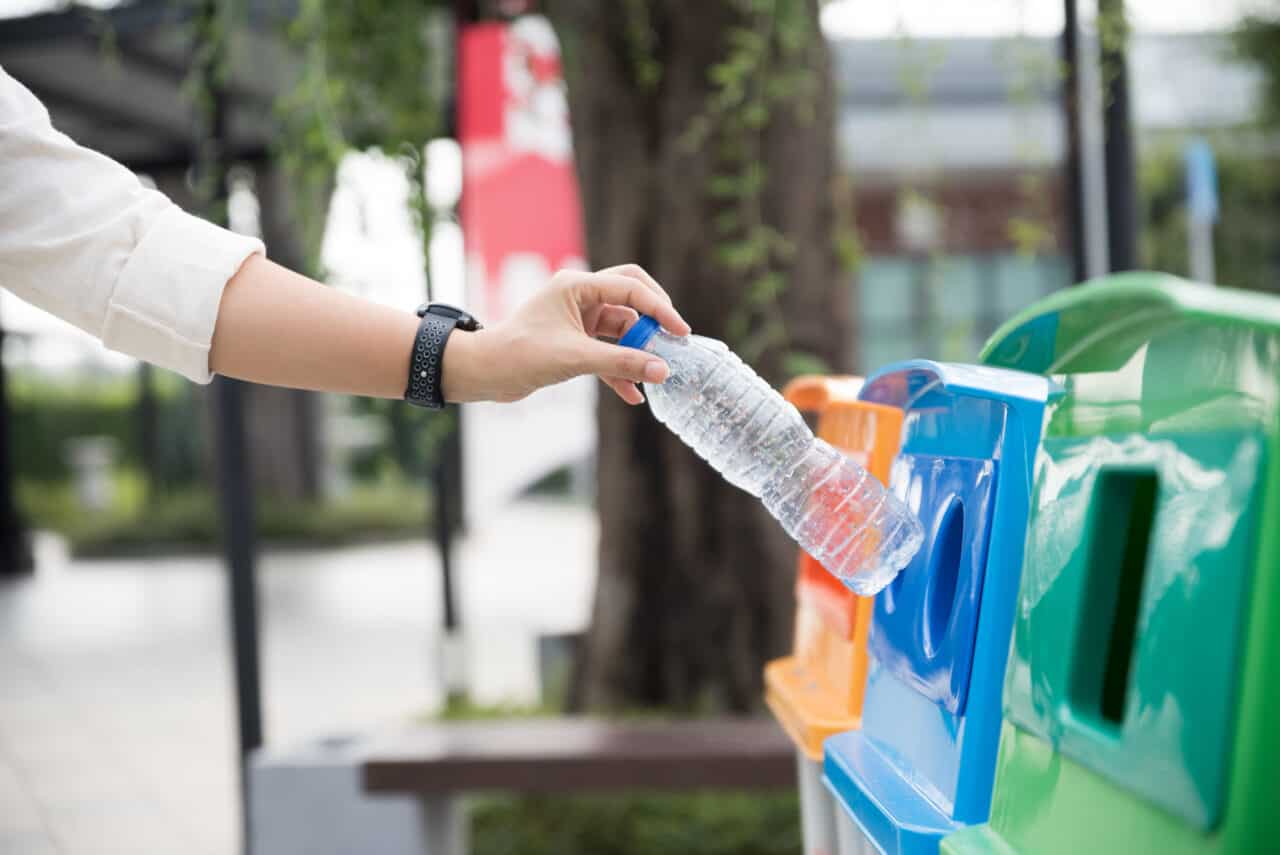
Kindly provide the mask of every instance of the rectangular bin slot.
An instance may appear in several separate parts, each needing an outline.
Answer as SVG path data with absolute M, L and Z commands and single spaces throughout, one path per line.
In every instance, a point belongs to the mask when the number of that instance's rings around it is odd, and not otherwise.
M 1139 610 L 1158 495 L 1158 479 L 1154 472 L 1137 470 L 1101 472 L 1096 490 L 1087 587 L 1088 606 L 1077 644 L 1074 693 L 1078 711 L 1098 717 L 1103 725 L 1118 730 L 1124 719 L 1127 688 L 1135 643 Z

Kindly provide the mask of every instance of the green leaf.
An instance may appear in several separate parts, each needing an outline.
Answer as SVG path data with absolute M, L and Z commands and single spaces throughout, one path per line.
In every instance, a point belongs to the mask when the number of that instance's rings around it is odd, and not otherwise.
M 716 214 L 713 218 L 713 226 L 717 233 L 722 234 L 729 234 L 735 231 L 739 227 L 741 220 L 739 213 L 735 210 L 731 209 Z
M 757 130 L 764 127 L 769 119 L 769 112 L 767 107 L 762 101 L 756 101 L 748 104 L 744 107 L 739 117 L 743 125 L 748 129 Z
M 804 375 L 819 375 L 830 374 L 832 370 L 830 365 L 822 358 L 812 353 L 805 351 L 796 350 L 787 352 L 782 358 L 782 366 L 784 374 L 788 378 Z
M 728 31 L 726 39 L 731 52 L 736 52 L 755 55 L 763 54 L 767 49 L 767 41 L 761 34 L 751 28 L 734 28 Z
M 743 273 L 766 263 L 768 256 L 768 247 L 758 241 L 745 241 L 721 245 L 716 248 L 716 257 L 725 268 L 734 273 Z
M 775 271 L 770 271 L 761 275 L 751 282 L 747 291 L 748 299 L 755 304 L 768 303 L 775 301 L 786 289 L 787 279 L 782 273 Z

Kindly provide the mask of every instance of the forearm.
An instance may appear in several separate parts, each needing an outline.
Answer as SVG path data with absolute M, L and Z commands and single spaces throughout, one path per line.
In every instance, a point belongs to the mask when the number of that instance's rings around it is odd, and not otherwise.
M 209 354 L 209 369 L 214 373 L 270 385 L 389 398 L 403 397 L 419 321 L 415 314 L 392 309 L 331 289 L 256 255 L 247 260 L 224 287 Z M 668 366 L 652 354 L 597 341 L 594 336 L 620 337 L 639 311 L 653 316 L 680 335 L 690 330 L 661 290 L 638 268 L 626 267 L 636 273 L 600 272 L 595 274 L 562 272 L 504 323 L 476 332 L 456 332 L 449 336 L 443 355 L 441 379 L 445 401 L 515 401 L 538 389 L 586 373 L 598 374 L 631 404 L 641 401 L 634 382 L 662 383 Z
M 260 256 L 252 256 L 225 286 L 210 350 L 210 368 L 214 373 L 269 385 L 388 398 L 403 397 L 411 351 L 418 324 L 417 316 L 340 292 L 291 271 Z

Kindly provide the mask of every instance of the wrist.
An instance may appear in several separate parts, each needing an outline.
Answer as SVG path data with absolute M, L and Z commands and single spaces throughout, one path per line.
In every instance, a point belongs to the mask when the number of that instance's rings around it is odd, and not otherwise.
M 441 375 L 442 393 L 446 403 L 463 403 L 485 399 L 477 373 L 477 368 L 480 361 L 479 352 L 489 331 L 485 330 L 472 331 L 456 330 L 448 338 L 444 349 Z

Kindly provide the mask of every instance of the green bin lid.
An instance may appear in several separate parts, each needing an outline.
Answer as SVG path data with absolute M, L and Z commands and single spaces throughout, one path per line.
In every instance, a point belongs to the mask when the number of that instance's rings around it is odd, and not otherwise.
M 1031 306 L 1000 327 L 983 348 L 981 360 L 987 364 L 1041 374 L 1075 373 L 1116 370 L 1125 364 L 1135 351 L 1170 325 L 1200 322 L 1210 325 L 1237 325 L 1280 333 L 1280 299 L 1268 295 L 1193 283 L 1168 274 L 1149 272 L 1131 272 L 1108 276 L 1059 292 Z

